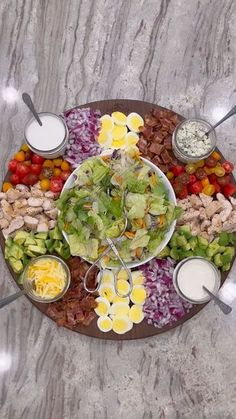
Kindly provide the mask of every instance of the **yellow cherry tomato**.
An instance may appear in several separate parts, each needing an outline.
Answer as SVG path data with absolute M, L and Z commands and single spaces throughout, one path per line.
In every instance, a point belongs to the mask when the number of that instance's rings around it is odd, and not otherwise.
M 205 171 L 207 175 L 211 175 L 209 174 L 215 173 L 215 167 L 213 168 L 208 168 L 206 165 L 204 168 L 204 172 Z
M 211 184 L 210 184 L 206 186 L 205 186 L 202 191 L 202 193 L 208 196 L 212 196 L 215 192 L 215 186 Z
M 185 166 L 185 170 L 188 174 L 192 174 L 195 173 L 196 169 L 195 165 L 192 163 L 190 163 Z
M 15 154 L 14 159 L 18 161 L 19 162 L 21 162 L 25 160 L 25 155 L 24 151 L 20 150 L 22 151 L 19 151 Z
M 210 184 L 210 182 L 208 178 L 207 177 L 201 180 L 201 185 L 202 183 L 203 188 L 208 185 Z
M 174 176 L 173 172 L 169 171 L 168 171 L 166 175 L 169 180 L 171 180 Z
M 63 161 L 61 165 L 61 169 L 64 171 L 66 171 L 70 170 L 70 165 L 67 161 Z
M 204 160 L 200 160 L 196 162 L 195 161 L 194 165 L 196 168 L 200 168 L 204 167 L 205 163 L 205 161 Z
M 211 154 L 211 158 L 212 157 L 216 160 L 218 161 L 221 160 L 221 155 L 216 151 L 215 151 Z
M 54 164 L 53 161 L 48 159 L 49 160 L 45 160 L 43 164 L 43 167 L 52 168 L 54 168 Z
M 10 182 L 4 182 L 2 187 L 2 191 L 5 192 L 6 192 L 10 189 L 14 187 L 13 186 Z
M 62 158 L 57 158 L 53 160 L 54 164 L 55 165 L 53 166 L 60 167 L 63 161 Z
M 215 169 L 214 172 L 216 175 L 216 176 L 221 177 L 223 177 L 225 174 L 225 169 L 221 166 L 217 166 L 213 169 Z
M 58 168 L 54 168 L 53 174 L 55 177 L 60 176 L 60 175 L 62 171 Z
M 40 182 L 40 186 L 43 191 L 45 191 L 49 190 L 50 186 L 50 180 L 46 178 L 42 179 Z
M 21 146 L 21 150 L 25 152 L 29 151 L 30 150 L 27 144 L 25 143 Z

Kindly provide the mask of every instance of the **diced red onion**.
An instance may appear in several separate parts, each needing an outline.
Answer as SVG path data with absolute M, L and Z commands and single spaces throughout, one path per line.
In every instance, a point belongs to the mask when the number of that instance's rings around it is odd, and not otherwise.
M 97 143 L 96 138 L 98 136 L 100 128 L 100 118 L 101 116 L 100 111 L 89 108 L 75 108 L 64 113 L 63 116 L 68 128 L 69 132 L 69 140 L 66 151 L 64 157 L 73 167 L 77 167 L 79 163 L 88 158 L 97 155 L 101 153 L 101 146 Z
M 154 325 L 156 327 L 161 328 L 169 324 L 172 324 L 183 317 L 191 309 L 192 305 L 179 297 L 174 288 L 172 280 L 175 262 L 169 258 L 167 259 L 154 259 L 140 267 L 140 269 L 143 273 L 145 277 L 145 286 L 147 293 L 147 297 L 144 306 L 144 314 L 148 324 Z

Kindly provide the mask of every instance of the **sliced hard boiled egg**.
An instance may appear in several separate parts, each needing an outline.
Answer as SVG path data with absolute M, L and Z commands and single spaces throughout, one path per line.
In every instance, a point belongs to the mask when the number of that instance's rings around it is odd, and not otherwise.
M 111 148 L 116 149 L 122 149 L 124 148 L 126 144 L 125 143 L 125 137 L 122 138 L 118 140 L 113 140 L 111 146 Z
M 128 297 L 121 297 L 117 295 L 116 295 L 114 299 L 113 300 L 113 304 L 119 302 L 123 302 L 129 304 L 130 302 L 130 298 Z
M 142 272 L 140 271 L 134 271 L 132 272 L 131 272 L 133 283 L 133 285 L 143 285 L 144 281 L 144 276 Z
M 137 133 L 131 131 L 127 133 L 124 139 L 125 143 L 125 146 L 130 146 L 137 145 L 135 144 L 139 141 L 139 137 Z
M 112 133 L 112 137 L 114 141 L 116 141 L 122 139 L 127 133 L 127 127 L 125 126 L 115 125 L 113 130 Z
M 102 127 L 102 131 L 111 132 L 112 132 L 112 131 L 114 127 L 114 122 L 111 116 L 107 114 L 103 115 L 100 119 L 100 120 Z
M 104 269 L 102 272 L 102 284 L 108 284 L 108 283 L 112 285 L 114 285 L 114 276 L 113 272 L 107 269 Z
M 142 322 L 143 318 L 144 320 L 144 315 L 143 311 L 142 306 L 138 305 L 134 305 L 130 308 L 129 313 L 129 318 L 132 322 L 137 324 Z
M 130 131 L 137 132 L 139 132 L 139 127 L 143 126 L 144 125 L 144 121 L 143 118 L 137 113 L 133 112 L 129 114 L 127 118 L 127 125 Z
M 113 285 L 109 284 L 102 284 L 99 289 L 99 294 L 100 296 L 105 298 L 106 299 L 111 303 L 116 295 L 115 290 Z
M 121 268 L 118 273 L 117 275 L 117 279 L 128 280 L 128 275 L 125 269 L 123 268 Z
M 101 130 L 97 138 L 97 140 L 101 147 L 107 147 L 107 148 L 111 146 L 112 142 L 112 134 L 113 133 L 102 130 Z
M 125 114 L 121 112 L 117 111 L 111 114 L 113 121 L 118 125 L 125 126 L 127 122 L 127 118 Z
M 101 297 L 97 297 L 95 300 L 97 304 L 97 306 L 94 310 L 97 315 L 100 316 L 107 316 L 110 310 L 110 305 L 109 301 L 105 298 Z
M 114 315 L 112 328 L 115 333 L 119 334 L 123 334 L 127 332 L 132 329 L 133 325 L 133 323 L 129 320 L 128 316 L 115 316 Z
M 122 295 L 126 296 L 128 293 L 130 289 L 130 285 L 129 282 L 123 279 L 118 279 L 117 282 L 117 289 L 121 297 Z
M 146 292 L 145 288 L 141 285 L 135 285 L 132 290 L 130 298 L 131 300 L 134 304 L 143 305 L 145 301 L 146 297 Z
M 107 316 L 102 316 L 97 319 L 97 325 L 99 329 L 103 332 L 110 332 L 108 331 L 112 330 L 113 324 L 112 320 Z
M 124 316 L 128 315 L 130 309 L 129 304 L 128 304 L 125 302 L 115 302 L 117 303 L 113 303 L 110 308 L 110 313 L 111 315 Z

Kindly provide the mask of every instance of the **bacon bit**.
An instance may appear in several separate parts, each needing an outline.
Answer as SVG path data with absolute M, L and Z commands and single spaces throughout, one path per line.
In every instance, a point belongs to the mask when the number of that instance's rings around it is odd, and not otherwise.
M 136 257 L 140 259 L 142 255 L 143 250 L 140 246 L 139 248 L 136 248 L 135 253 Z
M 133 232 L 126 231 L 124 234 L 127 238 L 132 239 L 135 237 L 135 233 Z

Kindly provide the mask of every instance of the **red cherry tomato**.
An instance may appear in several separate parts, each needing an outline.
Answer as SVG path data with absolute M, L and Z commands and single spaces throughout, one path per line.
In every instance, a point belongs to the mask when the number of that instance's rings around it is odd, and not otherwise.
M 222 165 L 222 166 L 224 169 L 226 173 L 230 173 L 234 170 L 234 166 L 231 162 L 227 161 L 225 161 Z
M 61 175 L 60 173 L 60 178 L 64 181 L 66 181 L 71 174 L 71 172 L 69 171 L 62 171 Z
M 30 168 L 29 166 L 19 162 L 17 166 L 16 173 L 21 179 L 27 175 L 29 172 L 30 174 Z
M 205 161 L 205 165 L 210 168 L 212 168 L 216 166 L 217 164 L 217 160 L 213 157 L 209 156 L 211 157 L 208 157 Z
M 189 187 L 189 191 L 193 194 L 198 194 L 202 192 L 203 187 L 200 181 L 196 181 L 196 182 L 190 185 Z
M 36 164 L 31 164 L 30 169 L 31 173 L 36 174 L 34 175 L 38 175 L 40 174 L 42 169 L 42 165 Z
M 171 166 L 170 170 L 174 175 L 176 177 L 185 172 L 185 170 L 183 166 Z
M 10 177 L 10 181 L 13 185 L 17 185 L 17 184 L 21 183 L 19 175 L 18 175 L 14 173 L 14 175 L 13 173 Z
M 26 162 L 27 160 L 31 160 L 33 152 L 32 154 L 32 151 L 29 150 L 25 152 L 25 158 Z
M 182 184 L 183 185 L 187 185 L 189 183 L 190 175 L 187 173 L 183 173 L 181 174 L 176 178 L 176 182 L 178 182 Z
M 229 175 L 224 175 L 226 176 L 220 177 L 218 178 L 217 181 L 219 185 L 223 187 L 224 186 L 230 183 L 230 179 L 231 180 Z
M 224 186 L 223 189 L 223 194 L 226 196 L 224 197 L 228 197 L 234 194 L 235 194 L 236 190 L 236 185 L 230 183 L 230 184 Z
M 211 183 L 215 188 L 215 193 L 217 193 L 221 192 L 221 187 L 217 181 L 212 182 Z
M 51 191 L 57 193 L 55 192 L 60 192 L 62 190 L 63 186 L 63 182 L 61 178 L 57 177 L 52 177 L 50 181 L 50 189 Z
M 212 184 L 217 181 L 218 181 L 219 178 L 217 177 L 215 173 L 213 173 L 208 176 L 208 177 L 211 184 Z
M 8 170 L 13 173 L 15 173 L 17 168 L 18 162 L 14 159 L 12 160 L 10 160 L 8 164 Z
M 22 183 L 26 185 L 30 185 L 31 186 L 38 182 L 38 176 L 32 173 L 28 173 L 22 180 Z
M 33 164 L 37 164 L 42 165 L 45 160 L 44 158 L 36 154 L 33 154 L 32 158 L 31 159 L 31 160 Z
M 183 199 L 187 197 L 188 195 L 188 191 L 187 186 L 184 186 L 182 190 L 178 195 L 178 198 Z
M 197 179 L 201 180 L 205 178 L 206 178 L 207 175 L 204 169 L 202 168 L 197 168 L 196 172 L 195 173 L 195 174 L 197 178 Z
M 195 183 L 197 180 L 196 176 L 194 174 L 190 174 L 189 177 L 189 184 L 188 182 L 189 185 Z

